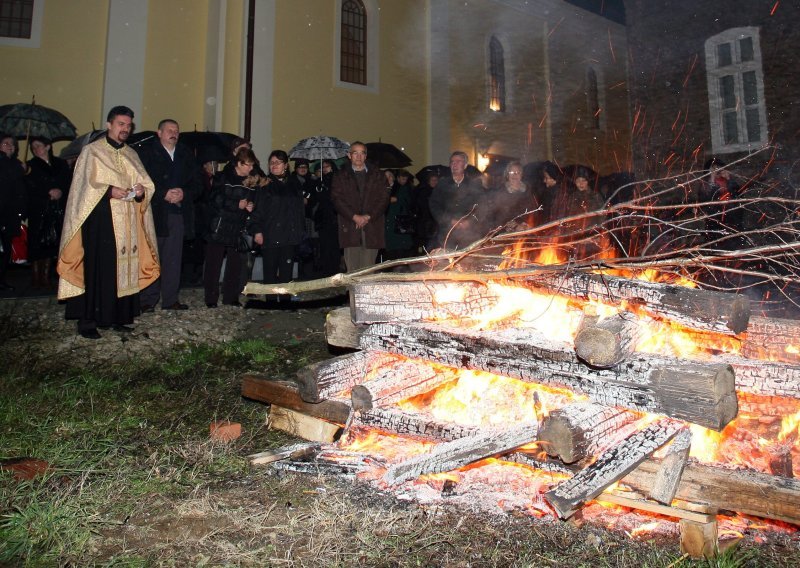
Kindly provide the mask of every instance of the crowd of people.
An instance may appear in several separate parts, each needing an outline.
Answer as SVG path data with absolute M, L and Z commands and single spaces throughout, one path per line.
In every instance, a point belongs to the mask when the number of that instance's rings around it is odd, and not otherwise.
M 435 249 L 460 249 L 491 232 L 521 230 L 603 209 L 614 195 L 590 167 L 579 165 L 562 168 L 552 162 L 506 164 L 502 176 L 481 175 L 461 150 L 452 153 L 447 167 L 429 167 L 413 175 L 406 169 L 383 170 L 370 162 L 366 144 L 353 142 L 342 165 L 333 160 L 320 161 L 320 171 L 312 172 L 308 160 L 291 158 L 280 148 L 268 153 L 265 171 L 247 139 L 235 139 L 229 159 L 221 169 L 216 162 L 198 163 L 197 157 L 180 142 L 180 127 L 176 120 L 162 119 L 152 140 L 133 149 L 126 143 L 133 129 L 133 111 L 121 106 L 109 111 L 106 135 L 85 147 L 72 168 L 52 154 L 52 141 L 37 136 L 28 142 L 34 156 L 24 165 L 17 158 L 16 138 L 0 134 L 0 243 L 2 247 L 1 288 L 9 287 L 5 280 L 12 240 L 21 230 L 20 219 L 27 218 L 31 286 L 48 287 L 57 267 L 59 299 L 66 301 L 66 318 L 77 320 L 78 333 L 87 338 L 100 338 L 99 328 L 128 333 L 136 315 L 156 309 L 185 311 L 189 306 L 180 300 L 180 288 L 188 281 L 202 282 L 207 309 L 221 304 L 239 307 L 244 283 L 253 278 L 254 257 L 261 256 L 261 281 L 271 284 L 356 271 L 379 263 L 422 255 Z M 709 162 L 708 199 L 729 199 L 737 190 L 720 161 Z M 288 298 L 271 296 L 269 302 L 280 303 Z M 407 268 L 395 263 L 396 271 Z

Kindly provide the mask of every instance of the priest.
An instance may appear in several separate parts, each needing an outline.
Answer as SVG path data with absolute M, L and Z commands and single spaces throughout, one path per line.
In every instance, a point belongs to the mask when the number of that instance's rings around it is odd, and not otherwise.
M 134 112 L 126 106 L 116 106 L 108 113 L 106 136 L 86 146 L 81 153 L 76 164 L 67 204 L 57 267 L 59 279 L 58 299 L 66 301 L 65 318 L 77 320 L 78 334 L 89 339 L 100 339 L 99 329 L 111 328 L 118 332 L 127 333 L 133 330 L 129 326 L 140 313 L 139 292 L 157 279 L 160 273 L 156 237 L 150 204 L 154 193 L 154 185 L 136 153 L 124 143 L 132 131 Z

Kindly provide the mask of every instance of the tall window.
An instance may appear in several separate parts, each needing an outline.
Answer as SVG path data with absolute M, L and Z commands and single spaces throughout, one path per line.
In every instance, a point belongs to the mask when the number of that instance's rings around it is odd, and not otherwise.
M 489 87 L 490 85 L 489 109 L 498 112 L 504 112 L 506 108 L 505 74 L 504 53 L 503 47 L 499 40 L 494 36 L 492 36 L 489 43 Z
M 19 38 L 30 39 L 32 33 L 34 0 L 0 0 L 0 36 L 8 38 Z
M 758 28 L 748 27 L 727 30 L 707 40 L 705 46 L 708 92 L 713 152 L 720 153 L 742 151 L 763 145 L 767 139 L 766 107 L 764 97 L 763 76 Z
M 344 82 L 367 85 L 367 15 L 363 3 L 359 0 L 345 0 L 342 3 L 341 24 L 340 80 Z

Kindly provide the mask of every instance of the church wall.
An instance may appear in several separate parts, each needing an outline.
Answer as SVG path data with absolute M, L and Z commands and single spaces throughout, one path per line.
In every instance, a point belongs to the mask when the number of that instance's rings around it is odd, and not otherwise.
M 379 80 L 374 90 L 337 85 L 334 55 L 337 1 L 321 2 L 317 0 L 296 0 L 292 2 L 278 2 L 276 8 L 275 55 L 272 101 L 273 115 L 273 147 L 288 149 L 301 138 L 322 134 L 335 136 L 347 141 L 360 140 L 367 142 L 381 139 L 403 148 L 416 164 L 423 165 L 427 155 L 427 2 L 423 0 L 385 0 L 365 3 L 370 18 L 370 6 L 379 6 Z
M 178 121 L 183 131 L 206 130 L 206 125 L 202 123 L 204 114 L 204 99 L 206 44 L 208 5 L 207 0 L 172 0 L 168 2 L 151 1 L 149 5 L 146 59 L 143 89 L 143 101 L 142 116 L 137 118 L 138 130 L 154 130 L 161 119 L 172 118 Z
M 73 122 L 80 133 L 91 130 L 93 122 L 96 127 L 103 127 L 98 122 L 102 98 L 108 9 L 107 1 L 101 0 L 72 0 L 68 2 L 49 0 L 45 5 L 40 48 L 0 46 L 0 104 L 23 102 L 29 103 L 34 94 L 38 104 L 59 110 Z

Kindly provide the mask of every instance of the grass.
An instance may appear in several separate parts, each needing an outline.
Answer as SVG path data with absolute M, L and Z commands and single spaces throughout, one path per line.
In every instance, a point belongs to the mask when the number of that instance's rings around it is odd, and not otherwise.
M 636 567 L 701 566 L 705 567 L 788 566 L 798 558 L 795 549 L 743 547 L 706 562 L 682 560 L 675 544 L 644 543 L 594 527 L 580 529 L 561 522 L 542 523 L 524 517 L 504 516 L 493 518 L 402 503 L 364 486 L 332 479 L 278 474 L 271 469 L 251 469 L 245 455 L 295 441 L 282 434 L 264 429 L 265 406 L 241 400 L 239 376 L 247 370 L 282 376 L 321 355 L 301 345 L 277 346 L 249 339 L 218 346 L 191 346 L 160 358 L 93 365 L 91 369 L 64 366 L 53 360 L 14 360 L 0 371 L 0 459 L 28 456 L 44 460 L 54 466 L 46 475 L 20 483 L 7 472 L 0 472 L 0 565 L 49 566 L 65 565 L 146 566 L 160 565 L 381 566 L 539 566 Z M 214 443 L 209 437 L 209 423 L 220 418 L 242 423 L 244 436 L 231 444 Z

